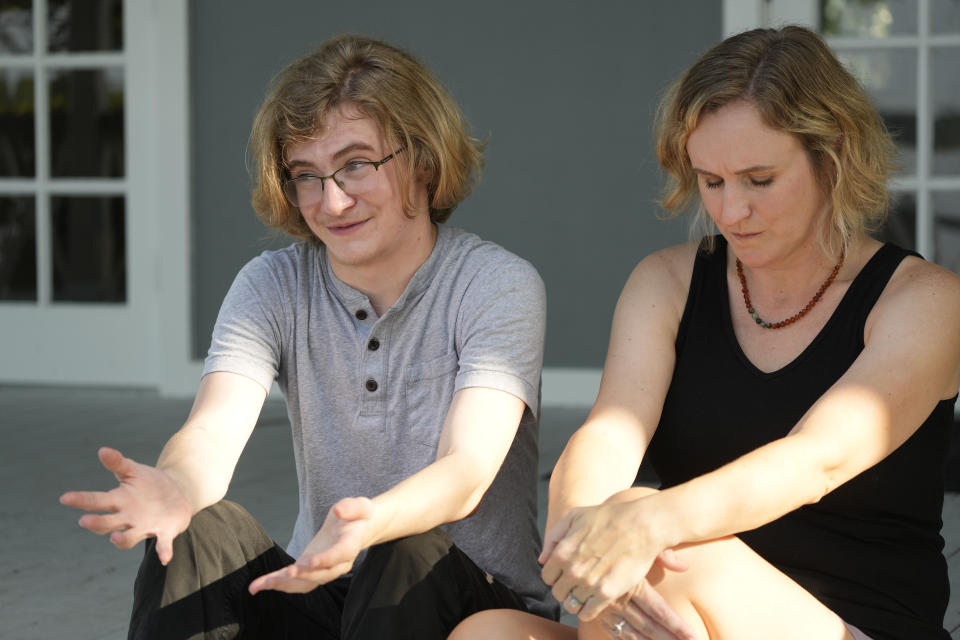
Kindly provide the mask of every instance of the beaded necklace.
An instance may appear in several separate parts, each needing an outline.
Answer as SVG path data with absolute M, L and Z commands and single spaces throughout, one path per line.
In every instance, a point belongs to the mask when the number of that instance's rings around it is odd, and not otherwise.
M 784 320 L 772 323 L 762 320 L 752 305 L 747 284 L 740 259 L 736 258 L 736 266 L 744 302 L 748 312 L 758 325 L 767 329 L 779 329 L 794 323 L 808 313 L 819 301 L 826 290 L 832 283 L 836 277 L 844 261 L 844 255 L 841 254 L 840 260 L 812 298 L 798 313 Z

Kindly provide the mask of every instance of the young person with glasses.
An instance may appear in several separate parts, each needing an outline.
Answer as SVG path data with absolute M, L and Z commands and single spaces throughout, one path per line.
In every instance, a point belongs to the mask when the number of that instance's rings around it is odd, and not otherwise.
M 284 250 L 265 252 L 241 269 L 222 305 L 193 410 L 151 468 L 106 447 L 99 459 L 120 481 L 110 492 L 70 492 L 61 502 L 87 511 L 80 524 L 125 549 L 146 538 L 146 553 L 137 579 L 130 637 L 441 638 L 474 611 L 501 606 L 556 617 L 535 559 L 541 544 L 536 524 L 536 434 L 545 309 L 543 282 L 529 263 L 469 233 L 442 225 L 471 189 L 482 165 L 481 146 L 468 135 L 459 109 L 438 82 L 411 56 L 382 42 L 340 36 L 279 73 L 254 121 L 250 142 L 255 164 L 254 207 L 264 223 L 300 240 Z M 222 499 L 272 382 L 276 381 L 286 397 L 299 484 L 299 514 L 286 550 L 274 543 L 244 509 Z

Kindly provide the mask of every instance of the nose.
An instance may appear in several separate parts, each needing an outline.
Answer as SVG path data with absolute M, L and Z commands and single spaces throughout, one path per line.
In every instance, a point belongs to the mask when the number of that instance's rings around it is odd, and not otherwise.
M 333 178 L 329 178 L 324 181 L 321 205 L 324 212 L 330 215 L 339 216 L 356 202 L 355 200 L 340 187 Z
M 750 215 L 751 211 L 750 203 L 748 195 L 745 190 L 736 185 L 730 185 L 724 184 L 719 220 L 721 224 L 728 227 L 736 224 Z

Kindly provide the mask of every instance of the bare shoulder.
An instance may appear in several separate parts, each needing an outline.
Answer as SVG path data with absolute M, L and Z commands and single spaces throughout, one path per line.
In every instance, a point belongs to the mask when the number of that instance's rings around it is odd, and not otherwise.
M 903 260 L 894 273 L 877 304 L 877 310 L 918 314 L 926 324 L 931 318 L 923 317 L 931 313 L 945 320 L 951 321 L 954 328 L 960 319 L 960 276 L 936 264 L 910 255 Z
M 694 262 L 698 247 L 697 242 L 689 242 L 659 250 L 645 257 L 634 269 L 624 289 L 622 299 L 629 299 L 636 296 L 652 297 L 663 303 L 679 304 L 681 308 L 686 299 L 692 275 Z
M 939 265 L 914 257 L 907 257 L 900 264 L 868 317 L 864 337 L 867 347 L 906 354 L 912 359 L 923 361 L 943 374 L 947 383 L 941 397 L 953 396 L 960 382 L 960 321 L 960 277 Z

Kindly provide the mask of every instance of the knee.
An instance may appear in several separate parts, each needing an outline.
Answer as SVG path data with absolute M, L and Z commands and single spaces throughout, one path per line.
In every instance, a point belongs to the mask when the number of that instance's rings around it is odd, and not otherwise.
M 192 518 L 189 527 L 174 540 L 174 561 L 179 560 L 178 564 L 188 559 L 192 562 L 214 561 L 223 562 L 225 558 L 248 559 L 254 558 L 272 549 L 276 545 L 252 515 L 241 506 L 233 502 L 224 500 L 200 511 Z
M 689 567 L 684 571 L 674 571 L 665 567 L 659 562 L 654 565 L 647 577 L 649 582 L 668 602 L 689 601 L 696 601 L 699 594 L 711 587 L 715 582 L 735 573 L 735 567 L 731 566 L 737 556 L 735 546 L 743 544 L 733 536 L 700 543 L 681 546 L 674 550 L 675 556 Z
M 495 640 L 506 637 L 502 635 L 504 626 L 497 611 L 487 610 L 472 615 L 460 622 L 449 636 L 447 640 L 460 640 L 483 639 Z
M 528 613 L 505 609 L 493 609 L 475 613 L 461 622 L 448 637 L 448 640 L 528 640 L 532 638 L 539 638 L 555 640 L 575 640 L 577 636 L 576 630 Z

